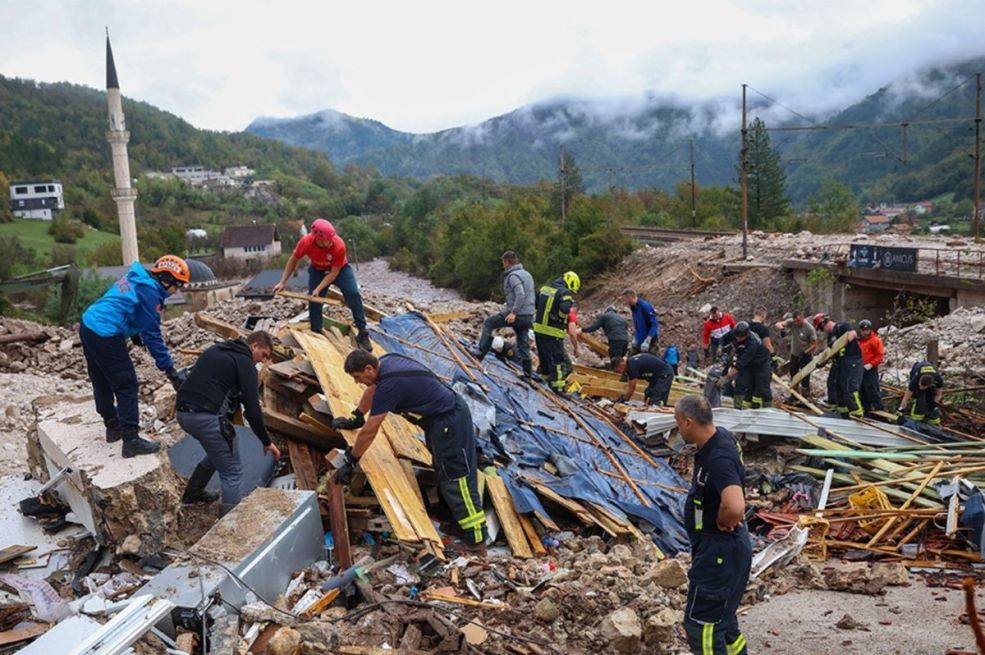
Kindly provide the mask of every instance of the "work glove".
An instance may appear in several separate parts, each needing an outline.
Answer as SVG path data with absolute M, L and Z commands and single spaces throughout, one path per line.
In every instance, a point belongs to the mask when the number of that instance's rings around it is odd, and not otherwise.
M 643 341 L 640 346 L 641 352 L 648 352 L 651 344 L 651 338 L 647 336 Z
M 896 412 L 896 423 L 899 425 L 903 425 L 906 419 L 905 416 L 905 406 L 900 406 Z
M 187 379 L 187 372 L 183 371 L 178 371 L 173 367 L 168 369 L 165 373 L 176 393 Z
M 137 347 L 144 347 L 144 343 L 141 336 L 139 334 L 135 334 L 129 338 L 133 345 Z
M 352 473 L 358 464 L 358 459 L 353 455 L 351 447 L 347 447 L 344 455 L 345 461 L 336 471 L 333 479 L 340 484 L 348 484 Z
M 773 372 L 777 371 L 782 366 L 782 359 L 778 355 L 774 354 L 771 357 L 771 368 Z
M 357 408 L 355 408 L 349 417 L 337 417 L 332 420 L 332 427 L 337 430 L 342 429 L 348 430 L 361 428 L 365 423 L 365 418 L 363 412 Z

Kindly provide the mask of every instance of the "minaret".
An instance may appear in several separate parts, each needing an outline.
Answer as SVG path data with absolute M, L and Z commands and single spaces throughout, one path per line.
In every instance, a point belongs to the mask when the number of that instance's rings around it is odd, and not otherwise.
M 137 195 L 136 190 L 132 190 L 127 148 L 130 135 L 126 128 L 122 105 L 122 99 L 107 28 L 106 43 L 106 63 L 109 128 L 106 135 L 111 147 L 115 184 L 112 195 L 117 204 L 122 246 L 123 264 L 127 266 L 139 260 L 135 220 L 135 202 Z

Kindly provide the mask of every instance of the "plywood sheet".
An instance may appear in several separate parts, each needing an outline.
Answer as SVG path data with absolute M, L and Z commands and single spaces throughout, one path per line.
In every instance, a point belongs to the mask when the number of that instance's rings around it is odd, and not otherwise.
M 485 477 L 487 488 L 492 499 L 494 507 L 514 556 L 521 558 L 529 558 L 533 556 L 528 539 L 519 519 L 511 497 L 498 473 L 492 470 L 481 474 Z

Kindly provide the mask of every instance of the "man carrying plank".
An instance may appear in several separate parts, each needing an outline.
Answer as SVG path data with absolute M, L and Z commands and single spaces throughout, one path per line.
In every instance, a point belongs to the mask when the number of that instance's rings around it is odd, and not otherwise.
M 863 359 L 856 332 L 850 323 L 846 321 L 836 322 L 828 318 L 823 327 L 824 331 L 834 343 L 843 336 L 847 335 L 847 342 L 838 350 L 833 358 L 835 363 L 835 398 L 828 400 L 834 400 L 838 412 L 843 419 L 854 417 L 861 418 L 864 414 L 860 396 L 860 391 L 863 374 Z
M 353 379 L 367 387 L 356 408 L 349 417 L 336 417 L 331 424 L 336 429 L 359 430 L 355 444 L 346 450 L 344 463 L 336 472 L 335 479 L 344 483 L 374 440 L 388 413 L 395 412 L 424 429 L 426 444 L 431 454 L 441 493 L 464 535 L 463 540 L 469 551 L 484 555 L 486 534 L 485 517 L 478 489 L 475 430 L 468 406 L 463 398 L 442 381 L 429 369 L 412 359 L 396 354 L 388 354 L 379 358 L 363 350 L 354 350 L 345 358 L 344 369 Z

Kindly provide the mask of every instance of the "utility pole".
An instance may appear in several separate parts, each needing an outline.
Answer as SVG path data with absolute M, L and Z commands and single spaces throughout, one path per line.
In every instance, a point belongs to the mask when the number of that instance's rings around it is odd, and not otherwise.
M 747 85 L 743 83 L 742 88 L 741 144 L 740 157 L 741 199 L 741 209 L 743 228 L 742 249 L 743 259 L 748 258 L 748 183 L 747 172 L 748 164 L 747 160 L 748 152 L 747 118 L 747 105 L 746 101 L 747 89 Z
M 559 148 L 559 164 L 560 198 L 560 204 L 561 218 L 562 224 L 566 219 L 566 199 L 565 176 L 564 148 L 562 144 Z
M 975 129 L 975 152 L 974 159 L 975 163 L 974 170 L 974 223 L 973 221 L 975 243 L 980 243 L 980 219 L 981 189 L 981 158 L 980 154 L 981 144 L 981 125 L 982 119 L 981 110 L 982 76 L 980 72 L 976 74 L 976 106 Z
M 613 175 L 614 171 L 613 167 L 608 167 L 608 189 L 610 194 L 612 194 L 614 189 L 613 179 Z
M 690 138 L 690 174 L 691 208 L 692 227 L 697 228 L 696 211 L 696 193 L 695 170 L 694 141 Z

